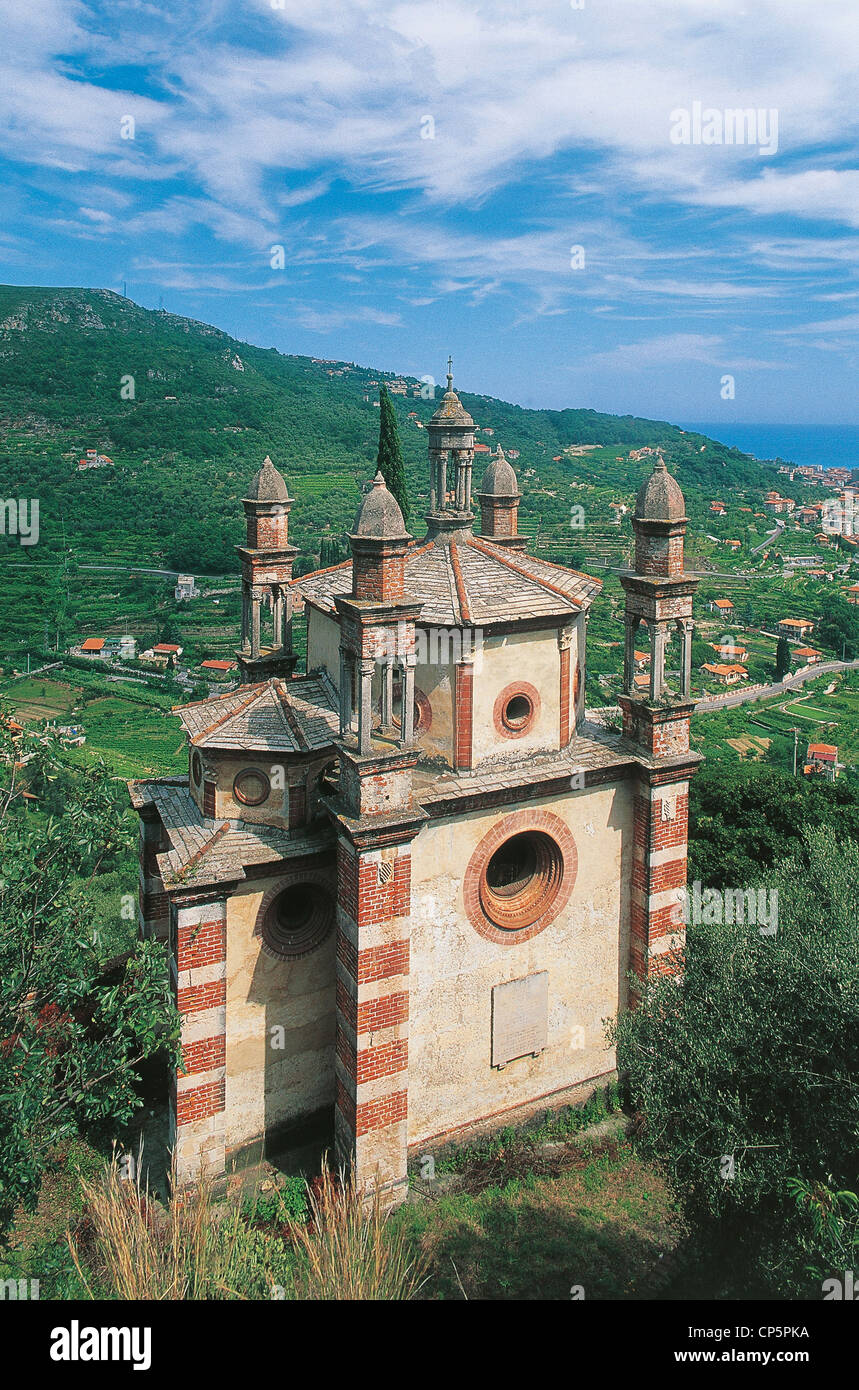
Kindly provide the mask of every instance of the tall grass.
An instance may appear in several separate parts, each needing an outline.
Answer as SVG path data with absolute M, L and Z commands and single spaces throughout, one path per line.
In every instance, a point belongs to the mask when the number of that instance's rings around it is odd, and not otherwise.
M 310 1222 L 295 1229 L 295 1242 L 303 1257 L 296 1275 L 296 1297 L 307 1300 L 405 1301 L 415 1299 L 426 1279 L 426 1261 L 418 1249 L 412 1246 L 405 1226 L 391 1221 L 385 1209 L 378 1184 L 363 1198 L 352 1177 L 325 1171 L 309 1188 Z
M 408 1300 L 416 1298 L 426 1278 L 426 1263 L 403 1225 L 389 1220 L 378 1185 L 363 1197 L 352 1179 L 325 1171 L 307 1187 L 307 1218 L 283 1220 L 286 1209 L 279 1210 L 270 1229 L 249 1225 L 246 1209 L 213 1200 L 211 1180 L 203 1176 L 191 1187 L 177 1193 L 165 1207 L 141 1184 L 139 1164 L 135 1180 L 124 1180 L 115 1161 L 95 1178 L 80 1178 L 86 1217 L 66 1238 L 78 1273 L 90 1297 L 129 1300 L 295 1299 L 300 1300 Z
M 118 1163 L 112 1161 L 96 1179 L 80 1179 L 85 1205 L 85 1221 L 67 1237 L 76 1268 L 90 1296 L 131 1300 L 197 1300 L 281 1297 L 289 1274 L 286 1247 L 246 1225 L 238 1208 L 219 1207 L 213 1202 L 211 1181 L 204 1176 L 193 1186 L 176 1194 L 165 1207 L 141 1184 L 139 1164 L 135 1180 L 122 1179 Z

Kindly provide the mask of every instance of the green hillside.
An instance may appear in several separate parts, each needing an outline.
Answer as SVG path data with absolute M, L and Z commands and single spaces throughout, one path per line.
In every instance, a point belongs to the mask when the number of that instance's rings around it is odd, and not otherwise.
M 296 499 L 291 530 L 305 566 L 340 556 L 362 485 L 374 468 L 378 439 L 377 382 L 394 378 L 365 367 L 287 355 L 238 342 L 212 326 L 139 306 L 107 290 L 0 287 L 0 499 L 39 498 L 40 544 L 22 547 L 16 536 L 0 536 L 0 566 L 6 602 L 0 625 L 0 657 L 110 624 L 109 619 L 159 606 L 169 580 L 79 577 L 85 565 L 150 566 L 209 575 L 237 573 L 234 546 L 242 537 L 241 495 L 267 452 L 283 472 Z M 561 559 L 574 563 L 619 563 L 629 542 L 628 527 L 612 527 L 609 501 L 631 502 L 653 459 L 629 460 L 630 450 L 660 445 L 686 493 L 693 524 L 716 494 L 768 486 L 768 470 L 740 452 L 662 422 L 607 415 L 588 410 L 537 411 L 460 391 L 477 424 L 495 431 L 478 439 L 520 451 L 521 528 Z M 410 380 L 407 395 L 393 395 L 417 529 L 427 500 L 426 423 L 435 408 Z M 88 447 L 111 459 L 111 466 L 78 470 Z M 570 529 L 572 506 L 583 508 L 584 526 Z M 577 445 L 597 446 L 575 455 Z

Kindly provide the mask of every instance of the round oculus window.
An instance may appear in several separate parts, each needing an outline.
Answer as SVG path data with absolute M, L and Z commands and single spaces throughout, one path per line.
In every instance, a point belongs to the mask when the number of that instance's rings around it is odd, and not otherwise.
M 241 771 L 236 777 L 233 784 L 233 790 L 236 800 L 242 804 L 251 807 L 259 806 L 268 799 L 270 792 L 270 783 L 266 774 L 258 769 L 251 768 Z
M 518 681 L 505 687 L 497 696 L 494 707 L 494 725 L 497 733 L 506 738 L 511 739 L 521 737 L 531 731 L 537 720 L 541 707 L 540 695 L 536 687 L 526 681 Z
M 523 694 L 517 694 L 508 701 L 505 707 L 503 716 L 504 722 L 508 728 L 518 731 L 524 728 L 531 716 L 533 707 L 529 698 Z
M 530 927 L 549 912 L 560 890 L 564 875 L 564 860 L 560 847 L 548 834 L 534 829 L 511 836 L 501 844 L 490 857 L 482 874 L 479 887 L 480 905 L 490 921 L 503 930 L 515 931 Z
M 280 891 L 267 906 L 262 925 L 262 937 L 270 953 L 283 959 L 293 959 L 308 954 L 323 942 L 330 933 L 335 917 L 332 897 L 325 887 L 315 882 L 297 882 Z
M 192 779 L 195 785 L 199 785 L 202 779 L 202 774 L 203 770 L 202 759 L 199 751 L 195 749 L 192 753 L 191 760 L 191 773 Z

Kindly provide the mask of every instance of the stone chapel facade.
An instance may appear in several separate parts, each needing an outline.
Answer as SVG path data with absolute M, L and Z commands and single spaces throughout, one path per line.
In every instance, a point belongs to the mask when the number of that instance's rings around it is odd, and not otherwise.
M 408 1155 L 481 1126 L 509 1122 L 582 1096 L 615 1068 L 602 1023 L 627 1003 L 627 974 L 673 968 L 682 938 L 675 901 L 686 880 L 688 785 L 700 759 L 689 747 L 693 577 L 684 572 L 685 510 L 682 493 L 661 459 L 636 499 L 634 569 L 624 574 L 626 625 L 622 735 L 587 722 L 584 705 L 587 620 L 600 581 L 530 555 L 517 531 L 518 482 L 500 446 L 481 479 L 479 530 L 472 509 L 474 422 L 449 384 L 429 427 L 430 492 L 426 537 L 416 542 L 379 474 L 364 495 L 350 535 L 351 561 L 293 580 L 288 525 L 291 502 L 284 479 L 267 458 L 243 501 L 241 686 L 178 711 L 190 745 L 188 776 L 129 784 L 141 822 L 141 932 L 169 940 L 173 986 L 182 1016 L 183 1063 L 172 1093 L 173 1138 L 180 1181 L 205 1168 L 221 1173 L 247 1149 L 269 1143 L 310 1117 L 333 1113 L 336 1152 L 364 1182 L 381 1181 L 393 1202 L 405 1193 Z M 296 600 L 307 616 L 307 673 L 296 675 L 291 624 Z M 649 690 L 634 687 L 635 652 L 644 620 L 651 652 Z M 666 686 L 665 649 L 672 628 L 679 628 L 682 654 L 676 692 Z

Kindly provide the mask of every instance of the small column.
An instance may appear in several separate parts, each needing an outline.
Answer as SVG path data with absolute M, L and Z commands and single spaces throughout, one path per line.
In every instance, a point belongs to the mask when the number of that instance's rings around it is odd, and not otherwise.
M 625 623 L 624 673 L 623 678 L 623 687 L 624 693 L 630 693 L 634 690 L 635 643 L 640 620 L 636 615 L 627 613 Z
M 402 689 L 401 733 L 400 746 L 408 747 L 412 744 L 414 736 L 414 682 L 416 659 L 415 654 L 408 654 L 402 661 L 403 678 Z
M 359 751 L 361 755 L 368 754 L 371 749 L 372 683 L 375 667 L 375 661 L 371 658 L 361 659 L 360 668 L 359 715 Z
M 340 646 L 340 678 L 339 693 L 340 715 L 340 737 L 344 736 L 349 733 L 352 717 L 352 655 L 346 648 Z
M 661 698 L 664 690 L 664 678 L 665 648 L 667 637 L 667 628 L 664 622 L 652 623 L 651 642 L 651 664 L 650 697 L 653 702 Z
M 276 650 L 283 646 L 283 609 L 284 607 L 282 590 L 278 588 L 275 592 L 273 610 L 273 646 Z
M 691 689 L 692 645 L 694 630 L 694 623 L 690 620 L 684 620 L 682 624 L 681 688 L 681 695 L 685 698 L 689 697 Z
M 260 599 L 256 597 L 252 597 L 251 601 L 252 607 L 252 625 L 251 654 L 252 658 L 258 657 L 260 653 Z
M 394 662 L 392 658 L 385 661 L 382 674 L 381 723 L 383 728 L 391 728 L 393 721 L 393 684 Z

